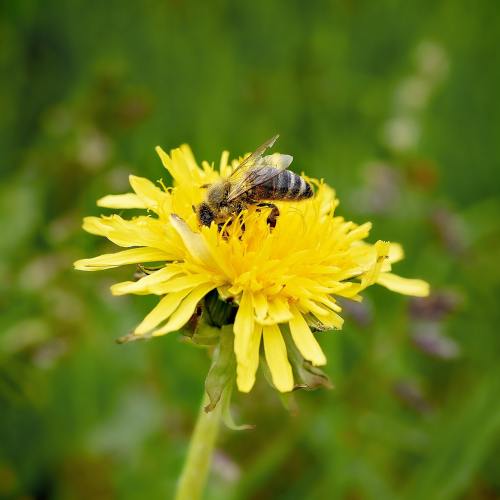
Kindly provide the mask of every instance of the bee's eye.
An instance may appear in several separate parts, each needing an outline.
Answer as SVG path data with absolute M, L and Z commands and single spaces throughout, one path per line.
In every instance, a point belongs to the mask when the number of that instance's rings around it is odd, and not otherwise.
M 198 210 L 198 214 L 199 220 L 201 224 L 206 226 L 210 226 L 212 222 L 215 218 L 215 214 L 206 203 L 202 203 L 199 207 Z

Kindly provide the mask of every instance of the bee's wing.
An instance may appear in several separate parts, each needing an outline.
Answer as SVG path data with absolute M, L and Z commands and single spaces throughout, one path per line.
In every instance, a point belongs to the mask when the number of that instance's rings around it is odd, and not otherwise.
M 263 145 L 246 160 L 251 159 L 250 163 L 245 161 L 245 165 L 238 167 L 236 176 L 230 175 L 231 187 L 228 196 L 228 202 L 233 201 L 251 189 L 264 183 L 276 176 L 282 171 L 288 168 L 294 158 L 290 155 L 276 153 L 262 157 L 262 153 L 269 144 L 273 144 L 277 137 L 275 137 Z
M 293 160 L 293 156 L 276 153 L 260 158 L 257 162 L 251 169 L 247 170 L 238 182 L 232 183 L 228 197 L 228 201 L 232 201 L 243 195 L 246 192 L 255 187 L 265 183 L 283 171 L 286 170 Z
M 260 160 L 262 156 L 266 149 L 272 147 L 276 141 L 279 137 L 279 134 L 276 135 L 257 148 L 257 149 L 240 163 L 232 173 L 229 178 L 233 182 L 237 182 L 239 179 L 244 177 L 245 172 L 253 168 L 258 160 Z

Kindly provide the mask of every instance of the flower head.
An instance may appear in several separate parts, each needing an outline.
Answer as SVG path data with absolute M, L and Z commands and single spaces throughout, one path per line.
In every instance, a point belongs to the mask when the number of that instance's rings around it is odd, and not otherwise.
M 103 236 L 126 250 L 77 261 L 75 269 L 93 271 L 129 264 L 158 262 L 162 265 L 137 281 L 127 281 L 111 286 L 112 294 L 154 294 L 160 297 L 159 302 L 136 328 L 134 334 L 138 336 L 158 336 L 179 330 L 189 321 L 202 298 L 215 289 L 222 300 L 230 300 L 238 305 L 234 326 L 234 351 L 237 363 L 237 385 L 242 392 L 249 392 L 254 384 L 261 344 L 275 387 L 282 392 L 291 391 L 295 385 L 284 336 L 289 336 L 302 357 L 314 366 L 325 365 L 326 359 L 313 333 L 314 328 L 325 330 L 342 328 L 343 322 L 337 296 L 360 301 L 363 289 L 377 283 L 393 291 L 413 296 L 426 296 L 429 288 L 425 281 L 402 278 L 391 273 L 391 265 L 403 257 L 401 245 L 381 241 L 371 244 L 366 242 L 371 227 L 370 223 L 358 225 L 335 214 L 338 204 L 334 191 L 322 181 L 308 179 L 315 187 L 315 194 L 311 199 L 295 202 L 277 202 L 279 213 L 275 227 L 268 224 L 269 209 L 249 206 L 235 217 L 222 229 L 215 224 L 208 227 L 200 226 L 193 208 L 203 200 L 206 191 L 203 186 L 227 177 L 240 161 L 228 162 L 228 152 L 222 154 L 218 170 L 204 161 L 199 167 L 188 146 L 184 145 L 167 155 L 159 146 L 156 150 L 174 182 L 173 188 L 157 186 L 145 178 L 129 176 L 133 193 L 106 196 L 97 202 L 100 207 L 119 209 L 146 209 L 146 214 L 127 220 L 118 215 L 85 218 L 83 228 L 90 233 Z

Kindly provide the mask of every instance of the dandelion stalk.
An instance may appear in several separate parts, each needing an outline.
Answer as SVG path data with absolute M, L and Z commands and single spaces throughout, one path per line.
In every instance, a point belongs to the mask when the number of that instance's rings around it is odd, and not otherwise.
M 178 484 L 175 500 L 196 500 L 201 498 L 210 466 L 214 447 L 217 437 L 221 419 L 223 405 L 222 401 L 210 412 L 205 411 L 205 406 L 209 403 L 209 399 L 205 392 L 202 401 L 184 465 Z

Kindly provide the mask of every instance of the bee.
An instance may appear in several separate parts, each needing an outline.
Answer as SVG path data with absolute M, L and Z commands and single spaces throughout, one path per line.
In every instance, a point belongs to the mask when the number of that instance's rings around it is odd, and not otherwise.
M 275 226 L 279 211 L 272 201 L 298 201 L 313 197 L 313 191 L 310 184 L 300 176 L 287 170 L 294 158 L 290 155 L 276 153 L 264 156 L 263 155 L 266 150 L 274 145 L 280 135 L 276 135 L 259 147 L 236 167 L 229 177 L 214 184 L 202 186 L 207 188 L 205 200 L 194 208 L 201 225 L 210 226 L 213 221 L 221 228 L 231 217 L 238 214 L 249 205 L 255 205 L 259 207 L 268 207 L 272 209 L 267 221 L 271 227 Z

